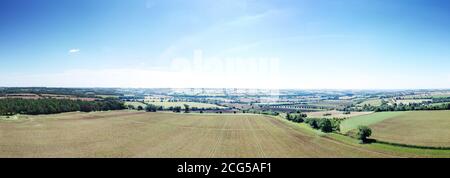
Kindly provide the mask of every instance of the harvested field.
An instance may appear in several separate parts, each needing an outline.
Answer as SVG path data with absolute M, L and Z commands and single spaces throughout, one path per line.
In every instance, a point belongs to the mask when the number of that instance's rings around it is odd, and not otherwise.
M 112 112 L 79 113 L 80 112 L 51 115 L 31 116 L 22 116 L 19 120 L 9 121 L 0 121 L 0 157 L 384 157 L 391 156 L 385 154 L 346 144 L 310 133 L 284 121 L 269 116 L 255 115 L 235 115 L 231 114 L 213 115 L 161 113 L 151 113 L 132 111 L 116 111 Z

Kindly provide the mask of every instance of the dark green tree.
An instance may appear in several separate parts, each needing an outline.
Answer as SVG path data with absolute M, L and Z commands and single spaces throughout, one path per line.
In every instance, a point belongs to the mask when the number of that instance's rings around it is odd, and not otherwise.
M 148 104 L 145 109 L 147 112 L 156 112 L 158 107 L 157 106 L 152 104 Z
M 334 131 L 333 130 L 332 124 L 330 120 L 325 118 L 322 118 L 319 123 L 319 128 L 320 128 L 322 132 L 326 132 L 326 133 Z
M 369 127 L 365 126 L 359 126 L 358 128 L 357 137 L 360 141 L 361 139 L 361 143 L 367 143 L 367 138 L 371 136 L 372 132 L 372 131 Z
M 189 113 L 190 112 L 190 108 L 189 105 L 185 104 L 184 105 L 184 111 L 185 113 Z
M 181 107 L 179 106 L 175 106 L 177 107 L 173 107 L 173 112 L 180 113 L 181 111 Z

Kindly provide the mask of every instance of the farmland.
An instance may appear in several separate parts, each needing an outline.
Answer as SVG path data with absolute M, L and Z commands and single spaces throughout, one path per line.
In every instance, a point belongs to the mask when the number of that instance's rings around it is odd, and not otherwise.
M 366 126 L 380 122 L 384 120 L 389 119 L 401 114 L 401 112 L 377 112 L 379 113 L 374 113 L 372 114 L 359 116 L 353 117 L 342 122 L 340 128 L 341 126 L 341 133 L 345 133 L 354 129 L 361 125 L 365 125 Z
M 450 111 L 412 111 L 408 112 L 403 112 L 400 114 L 370 126 L 374 132 L 372 137 L 376 139 L 391 142 L 413 145 L 443 147 L 450 147 Z
M 402 100 L 395 100 L 395 103 L 400 104 L 400 103 L 405 104 L 416 103 L 429 102 L 433 101 L 430 99 L 406 99 Z
M 236 115 L 230 114 L 216 115 L 158 113 L 151 113 L 132 111 L 114 111 L 112 112 L 101 112 L 83 113 L 79 112 L 50 115 L 28 116 L 21 116 L 18 120 L 8 121 L 0 121 L 0 157 L 385 157 L 389 155 L 344 144 L 312 134 L 273 117 L 257 115 Z
M 310 118 L 345 118 L 354 117 L 358 116 L 365 115 L 372 113 L 373 112 L 352 112 L 349 114 L 345 114 L 341 111 L 332 110 L 330 111 L 324 111 L 312 112 L 308 112 L 307 115 Z
M 378 99 L 371 99 L 364 101 L 357 105 L 360 106 L 367 105 L 378 106 L 382 104 L 382 100 Z
M 221 108 L 225 108 L 224 107 L 213 104 L 204 103 L 194 102 L 168 102 L 164 101 L 162 102 L 158 101 L 154 101 L 152 102 L 147 102 L 148 104 L 152 104 L 157 106 L 161 106 L 165 108 L 166 109 L 170 107 L 175 107 L 179 106 L 180 107 L 184 107 L 185 104 L 192 108 L 193 107 L 209 109 Z
M 283 94 L 279 96 L 273 96 L 236 90 L 227 90 L 226 95 L 213 97 L 202 91 L 187 90 L 179 95 L 170 89 L 99 89 L 5 88 L 0 90 L 1 101 L 0 108 L 0 151 L 0 157 L 187 157 L 383 157 L 450 157 L 450 150 L 442 147 L 449 147 L 448 118 L 450 106 L 442 104 L 450 103 L 450 98 L 430 98 L 431 91 L 312 91 L 280 90 Z M 358 125 L 368 125 L 373 132 L 369 139 L 375 141 L 363 144 L 353 136 Z M 65 99 L 68 98 L 95 98 L 96 102 Z M 63 101 L 77 103 L 72 109 L 67 109 L 68 104 L 57 104 Z M 221 92 L 224 90 L 208 89 L 207 92 Z M 327 125 L 330 120 L 332 129 L 324 129 Z M 145 112 L 140 108 L 149 105 Z M 55 96 L 65 96 L 65 98 L 55 98 Z M 421 95 L 425 97 L 408 97 Z

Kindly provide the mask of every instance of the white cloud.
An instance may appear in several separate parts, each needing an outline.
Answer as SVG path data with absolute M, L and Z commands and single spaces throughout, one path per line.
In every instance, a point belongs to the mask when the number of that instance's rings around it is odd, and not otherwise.
M 69 52 L 69 54 L 77 53 L 81 50 L 80 49 L 74 48 L 75 49 L 70 49 Z

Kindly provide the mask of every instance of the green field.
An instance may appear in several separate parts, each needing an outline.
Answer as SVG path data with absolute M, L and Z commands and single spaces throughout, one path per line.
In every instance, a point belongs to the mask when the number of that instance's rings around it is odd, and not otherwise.
M 165 108 L 166 109 L 170 107 L 176 107 L 178 106 L 183 108 L 185 104 L 189 105 L 191 108 L 193 107 L 209 109 L 221 108 L 225 108 L 224 107 L 213 104 L 204 103 L 194 102 L 165 102 L 156 101 L 152 102 L 147 102 L 147 104 L 152 104 L 157 106 L 161 106 Z
M 371 126 L 373 133 L 371 137 L 380 141 L 391 142 L 391 143 L 411 145 L 430 147 L 450 147 L 450 111 L 406 111 L 404 112 L 380 112 L 362 116 L 353 117 L 342 122 L 341 125 L 341 132 L 346 133 L 356 128 L 360 125 Z
M 373 134 L 372 138 L 379 140 L 403 144 L 424 146 L 445 147 L 450 147 L 450 111 L 411 111 L 409 112 L 401 112 L 401 114 L 395 116 L 377 123 L 370 126 L 373 130 Z
M 363 125 L 367 126 L 394 117 L 402 114 L 402 112 L 376 112 L 376 113 L 365 115 L 353 117 L 345 120 L 341 123 L 340 128 L 342 133 L 347 133 L 347 132 L 357 128 L 358 126 Z

